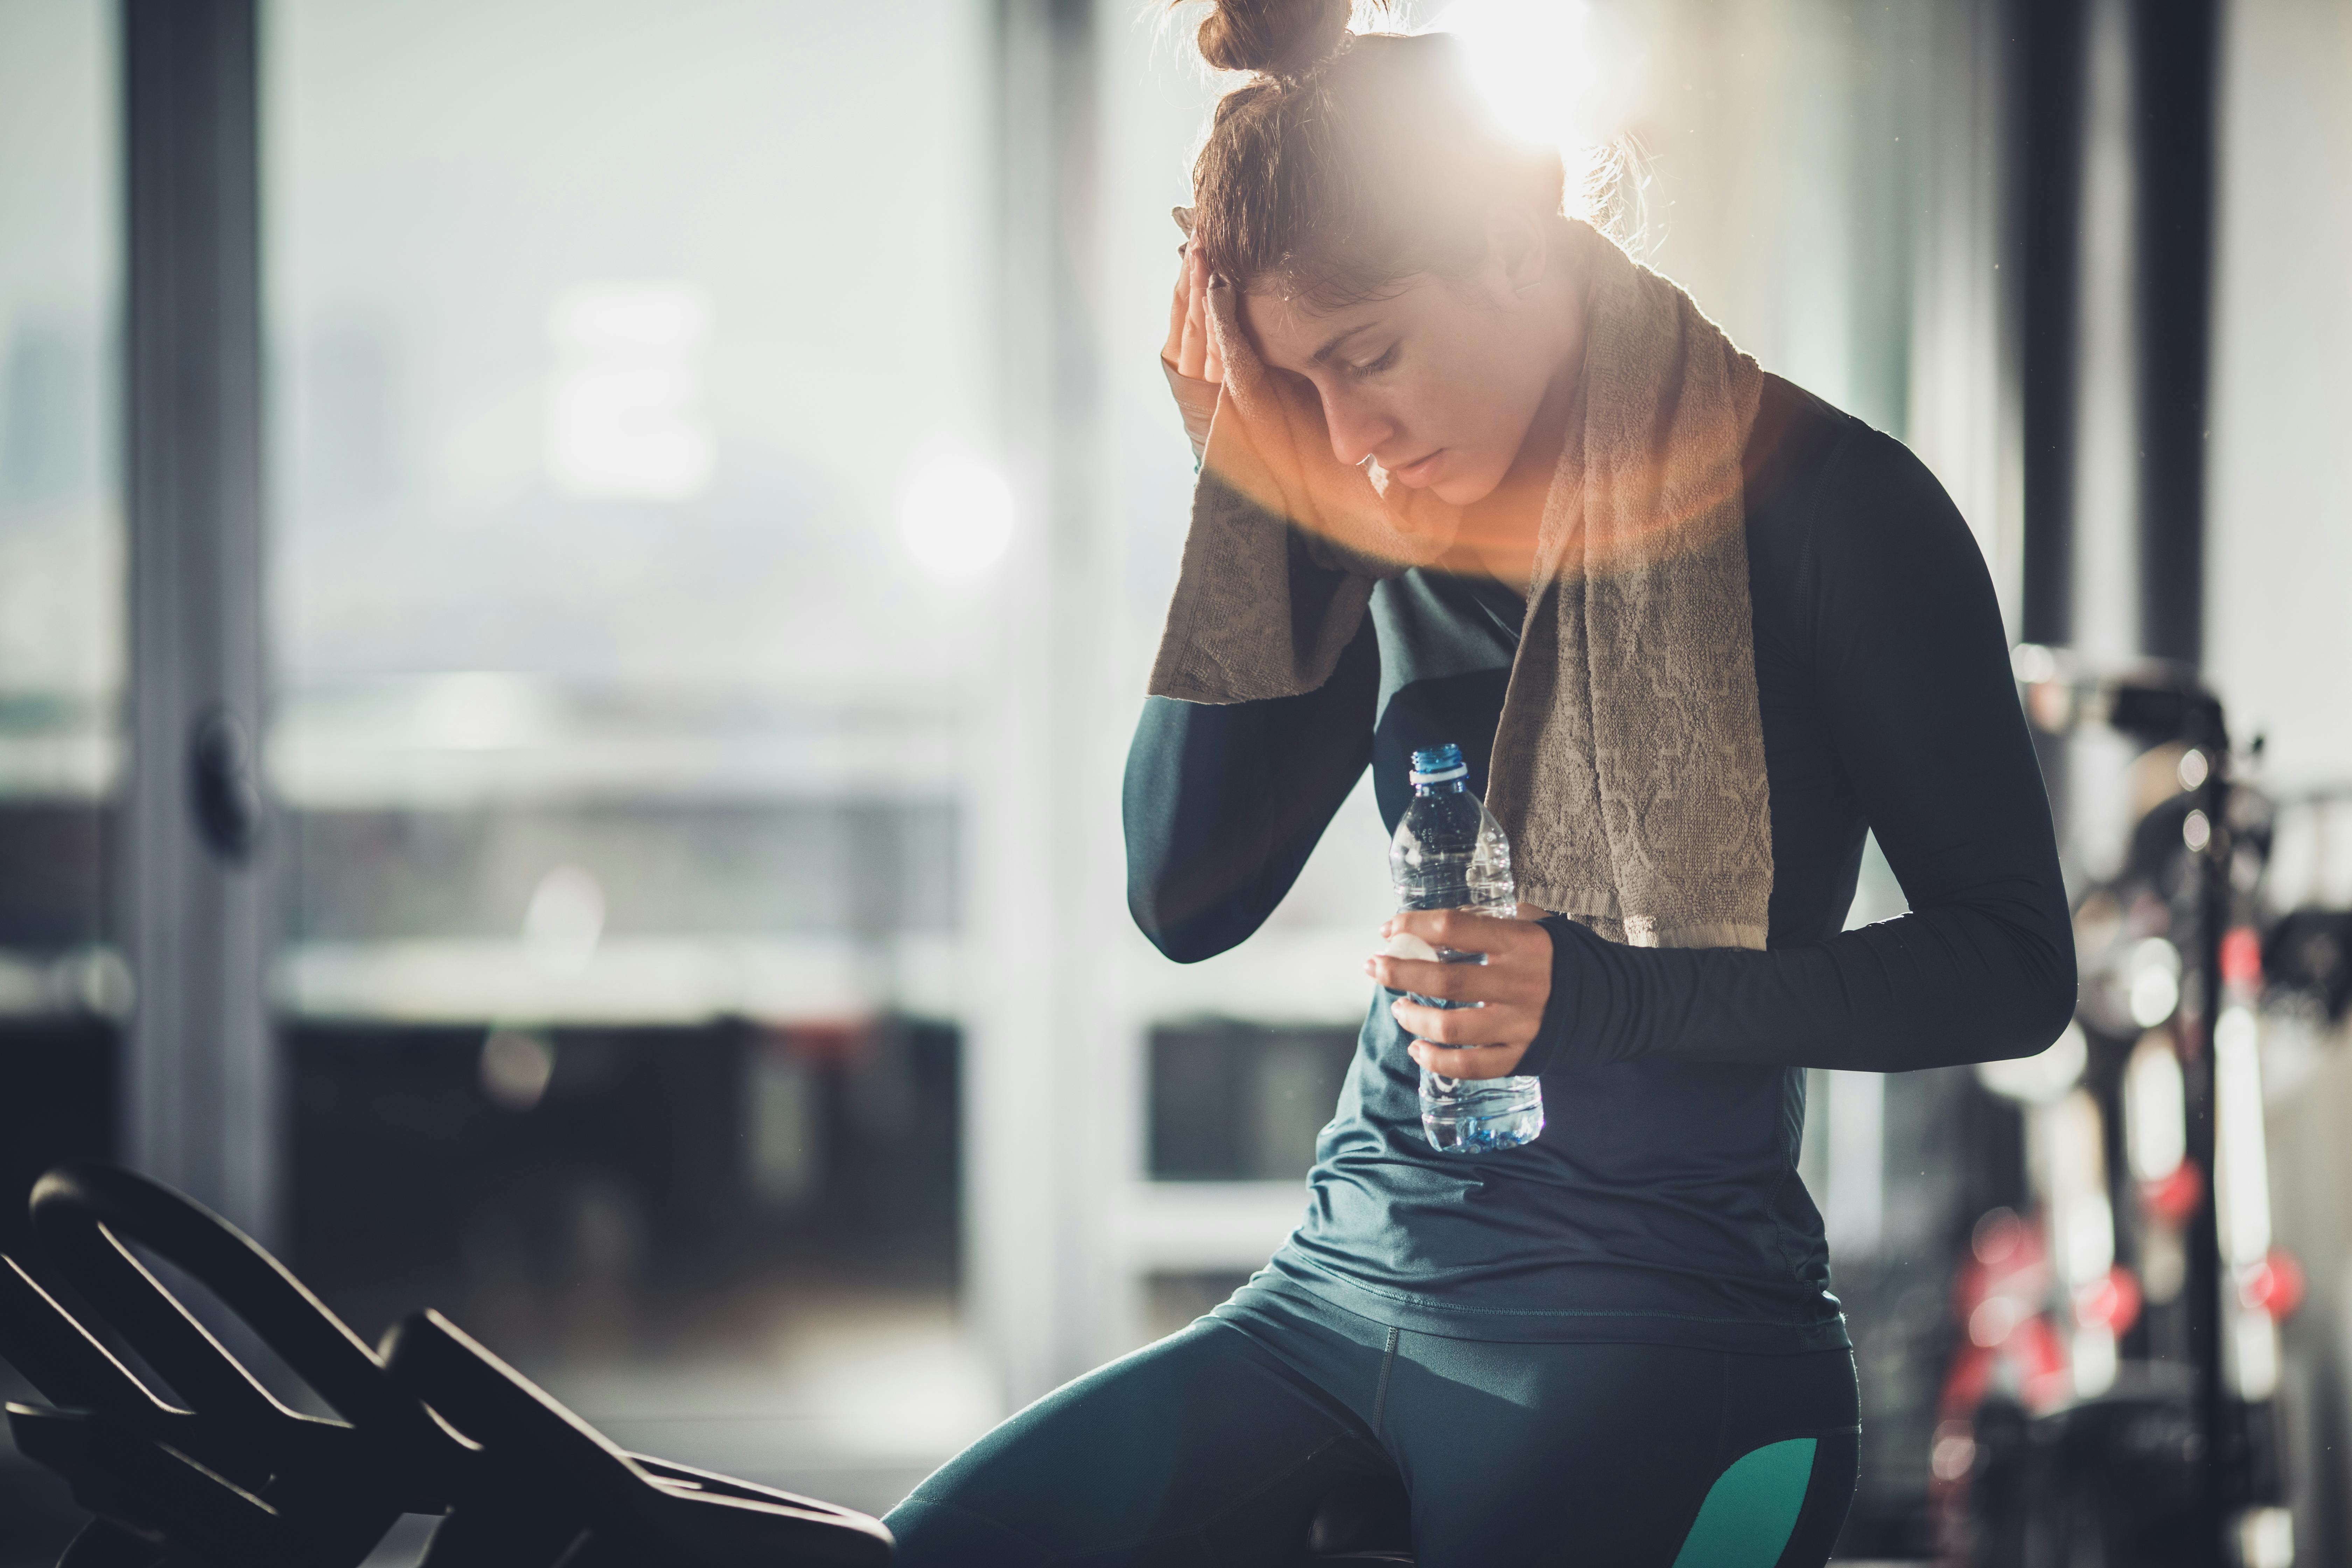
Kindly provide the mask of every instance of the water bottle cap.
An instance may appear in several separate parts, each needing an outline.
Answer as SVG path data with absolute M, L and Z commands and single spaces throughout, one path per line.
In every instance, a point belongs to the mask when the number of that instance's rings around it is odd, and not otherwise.
M 1435 748 L 1412 752 L 1409 781 L 1413 786 L 1447 782 L 1466 777 L 1467 770 L 1457 743 L 1446 743 Z

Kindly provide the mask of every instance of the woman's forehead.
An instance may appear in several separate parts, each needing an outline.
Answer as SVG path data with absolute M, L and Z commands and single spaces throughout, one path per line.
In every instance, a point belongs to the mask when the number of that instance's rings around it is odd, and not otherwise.
M 1246 289 L 1241 302 L 1244 320 L 1265 358 L 1280 368 L 1300 372 L 1339 357 L 1351 345 L 1349 340 L 1412 311 L 1416 285 L 1375 299 L 1325 308 L 1301 293 L 1272 284 Z

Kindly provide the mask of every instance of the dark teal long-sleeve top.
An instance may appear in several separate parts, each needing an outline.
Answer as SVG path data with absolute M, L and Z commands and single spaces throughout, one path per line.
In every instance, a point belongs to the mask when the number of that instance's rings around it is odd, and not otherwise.
M 1305 1221 L 1272 1261 L 1278 1274 L 1326 1301 L 1402 1327 L 1481 1339 L 1639 1341 L 1768 1352 L 1844 1345 L 1819 1215 L 1797 1172 L 1807 1067 L 1892 1071 L 2032 1054 L 2057 1037 L 2074 1006 L 2074 956 L 2046 796 L 2018 703 L 1995 596 L 1979 548 L 1934 478 L 1901 445 L 1771 376 L 1747 457 L 1746 517 L 1759 695 L 1769 786 L 1774 874 L 1766 951 L 1630 949 L 1555 917 L 1553 994 L 1522 1070 L 1541 1076 L 1549 1125 L 1535 1143 L 1501 1153 L 1439 1156 L 1423 1140 L 1409 1038 L 1375 994 L 1335 1116 L 1319 1136 Z M 1493 580 L 1418 569 L 1378 584 L 1366 625 L 1322 689 L 1294 698 L 1217 707 L 1149 699 L 1130 751 L 1124 793 L 1131 910 L 1168 957 L 1193 963 L 1245 941 L 1285 896 L 1325 827 L 1368 764 L 1391 831 L 1404 805 L 1411 751 L 1456 742 L 1481 794 L 1524 606 Z M 1900 919 L 1844 931 L 1867 831 L 1874 831 L 1911 905 Z

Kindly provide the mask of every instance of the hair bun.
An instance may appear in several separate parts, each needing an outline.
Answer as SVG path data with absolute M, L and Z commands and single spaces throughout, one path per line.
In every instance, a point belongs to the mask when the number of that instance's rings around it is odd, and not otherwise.
M 1220 69 L 1253 71 L 1276 77 L 1296 75 L 1338 49 L 1353 13 L 1350 0 L 1218 0 L 1212 15 L 1202 23 L 1197 34 L 1198 47 L 1209 64 Z

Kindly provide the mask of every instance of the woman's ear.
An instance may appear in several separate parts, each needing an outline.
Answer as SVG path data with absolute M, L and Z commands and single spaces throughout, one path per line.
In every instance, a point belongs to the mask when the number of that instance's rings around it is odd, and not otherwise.
M 1544 278 L 1549 263 L 1549 237 L 1547 227 L 1525 208 L 1498 205 L 1489 210 L 1486 226 L 1490 262 L 1497 268 L 1503 286 L 1515 295 L 1524 295 Z

